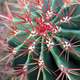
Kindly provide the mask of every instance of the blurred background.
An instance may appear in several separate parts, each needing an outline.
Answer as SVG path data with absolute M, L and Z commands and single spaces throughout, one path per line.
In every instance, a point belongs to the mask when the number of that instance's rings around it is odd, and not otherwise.
M 9 31 L 8 28 L 5 25 L 3 25 L 3 22 L 1 21 L 1 18 L 0 18 L 0 60 L 3 58 L 8 54 L 8 44 L 7 44 L 7 38 L 9 35 L 8 34 Z M 6 74 L 6 72 L 4 71 L 5 65 L 6 64 L 6 60 L 2 62 L 0 62 L 0 80 L 11 80 L 9 78 L 10 76 Z M 16 0 L 0 0 L 0 15 L 3 15 L 6 14 L 6 8 L 5 8 L 5 4 L 4 3 L 5 3 L 5 1 L 11 2 Z M 4 71 L 4 72 L 1 71 Z M 4 73 L 5 72 L 5 73 Z

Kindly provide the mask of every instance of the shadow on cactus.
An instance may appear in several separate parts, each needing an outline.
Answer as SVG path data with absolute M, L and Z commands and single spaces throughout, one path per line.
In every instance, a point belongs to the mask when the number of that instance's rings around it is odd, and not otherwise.
M 11 73 L 11 79 L 8 80 L 12 80 L 55 80 L 80 80 L 80 2 L 77 0 L 27 0 L 17 0 L 17 3 L 13 3 L 5 2 L 5 3 L 7 14 L 6 16 L 2 15 L 0 15 L 0 16 L 2 23 L 3 24 L 8 28 L 10 29 L 10 35 L 7 40 L 9 45 L 9 53 L 5 58 L 0 60 L 0 62 L 1 62 L 6 59 L 8 59 L 7 62 L 7 64 L 11 64 L 8 67 L 13 69 Z

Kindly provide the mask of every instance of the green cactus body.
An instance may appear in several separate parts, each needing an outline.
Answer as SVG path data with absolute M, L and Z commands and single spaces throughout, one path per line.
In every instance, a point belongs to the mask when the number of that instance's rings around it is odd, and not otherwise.
M 21 5 L 24 4 L 23 9 L 19 4 L 16 5 L 19 5 L 19 8 L 18 11 L 16 6 L 16 10 L 11 13 L 12 17 L 12 20 L 8 20 L 9 24 L 15 26 L 15 30 L 11 27 L 10 27 L 12 32 L 14 32 L 15 33 L 8 38 L 8 42 L 11 47 L 13 47 L 12 53 L 15 52 L 12 61 L 12 67 L 17 75 L 16 76 L 15 80 L 80 80 L 80 39 L 80 5 L 78 1 L 78 0 L 37 0 L 31 0 L 26 2 L 23 0 L 19 0 L 22 1 Z

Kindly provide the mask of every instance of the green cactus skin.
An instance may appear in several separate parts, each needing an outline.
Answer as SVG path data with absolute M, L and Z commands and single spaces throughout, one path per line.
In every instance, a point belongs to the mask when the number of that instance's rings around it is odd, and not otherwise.
M 22 0 L 20 0 L 20 4 L 16 4 L 20 6 L 19 7 L 18 9 L 16 5 L 15 8 L 15 10 L 11 12 L 11 11 L 8 10 L 9 15 L 7 20 L 7 24 L 8 24 L 11 30 L 14 34 L 12 35 L 8 38 L 8 42 L 11 47 L 13 47 L 12 53 L 15 54 L 12 56 L 14 56 L 12 60 L 12 67 L 17 75 L 15 76 L 15 80 L 80 80 L 80 5 L 78 1 L 79 0 L 45 0 L 41 1 L 39 0 L 38 4 L 37 3 L 38 0 L 34 0 L 36 1 L 36 5 L 34 2 L 30 1 L 26 2 L 26 5 L 25 2 Z M 14 6 L 13 4 L 12 7 Z M 10 5 L 9 3 L 8 5 Z M 18 1 L 19 3 L 19 0 Z

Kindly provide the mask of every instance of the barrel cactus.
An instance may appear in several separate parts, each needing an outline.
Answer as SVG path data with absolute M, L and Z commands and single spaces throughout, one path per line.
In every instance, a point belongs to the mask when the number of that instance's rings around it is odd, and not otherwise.
M 80 1 L 78 0 L 17 0 L 16 3 L 13 3 L 5 2 L 5 5 L 7 13 L 6 14 L 8 15 L 0 15 L 1 19 L 1 20 L 6 27 L 10 29 L 9 33 L 9 37 L 7 39 L 9 47 L 9 53 L 5 58 L 0 60 L 0 62 L 1 62 L 6 59 L 7 59 L 6 63 L 7 71 L 6 69 L 4 73 L 12 74 L 11 75 L 11 77 L 7 80 L 80 80 Z

